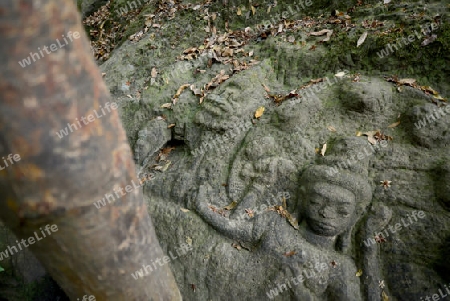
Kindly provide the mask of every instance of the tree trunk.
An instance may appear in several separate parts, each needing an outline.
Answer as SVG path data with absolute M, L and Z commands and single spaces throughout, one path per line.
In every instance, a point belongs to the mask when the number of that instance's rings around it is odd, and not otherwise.
M 182 300 L 168 264 L 157 266 L 149 275 L 136 280 L 130 275 L 142 267 L 164 257 L 143 199 L 142 189 L 136 176 L 130 149 L 118 113 L 93 59 L 73 0 L 8 0 L 0 2 L 0 157 L 0 217 L 21 241 L 9 247 L 11 256 L 28 246 L 72 300 L 82 299 L 83 295 L 94 295 L 97 300 Z M 105 206 L 97 209 L 94 203 L 111 194 Z M 61 133 L 65 128 L 67 135 Z

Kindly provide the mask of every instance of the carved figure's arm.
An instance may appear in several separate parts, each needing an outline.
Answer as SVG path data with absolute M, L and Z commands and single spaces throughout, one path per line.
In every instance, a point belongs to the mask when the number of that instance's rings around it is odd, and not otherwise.
M 244 242 L 253 243 L 255 239 L 252 234 L 253 230 L 253 222 L 245 220 L 232 220 L 217 213 L 212 211 L 208 204 L 208 200 L 212 199 L 213 195 L 209 183 L 204 185 L 200 185 L 198 193 L 194 200 L 194 208 L 199 215 L 209 224 L 215 229 L 221 233 L 231 238 Z

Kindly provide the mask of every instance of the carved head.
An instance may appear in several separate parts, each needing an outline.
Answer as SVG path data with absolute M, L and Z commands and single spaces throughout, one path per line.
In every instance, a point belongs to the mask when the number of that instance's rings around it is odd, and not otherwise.
M 350 227 L 355 218 L 356 208 L 356 197 L 352 192 L 342 187 L 324 182 L 317 182 L 310 186 L 309 194 L 305 201 L 305 218 L 310 229 L 316 233 L 326 236 L 335 236 L 341 234 Z
M 328 162 L 322 160 L 322 164 L 315 165 L 307 169 L 303 174 L 300 182 L 302 190 L 301 197 L 301 217 L 306 221 L 308 228 L 317 234 L 325 236 L 337 236 L 342 234 L 351 229 L 366 210 L 372 199 L 372 189 L 367 177 L 367 164 L 362 162 L 355 162 L 351 168 L 343 168 L 336 171 L 338 172 L 332 172 L 330 164 L 334 164 L 340 160 L 344 160 L 345 156 L 341 155 L 344 149 L 353 149 L 359 145 L 364 145 L 352 138 L 338 143 L 336 148 L 340 153 L 330 154 Z M 342 147 L 343 144 L 348 147 Z

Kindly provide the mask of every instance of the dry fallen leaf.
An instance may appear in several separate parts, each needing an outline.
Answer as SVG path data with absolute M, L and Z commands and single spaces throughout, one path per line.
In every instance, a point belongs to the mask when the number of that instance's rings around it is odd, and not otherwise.
M 336 74 L 335 73 L 335 77 L 339 77 L 340 78 L 346 75 L 346 73 L 342 71 L 343 72 L 340 72 Z
M 161 105 L 161 108 L 166 108 L 170 109 L 172 105 L 172 103 L 163 103 L 165 104 Z
M 400 123 L 400 121 L 393 123 L 388 126 L 388 128 L 392 128 L 397 127 Z
M 360 269 L 356 272 L 356 276 L 359 277 L 363 274 L 363 273 L 362 269 Z
M 363 33 L 360 37 L 357 42 L 357 47 L 358 47 L 363 44 L 366 38 L 367 38 L 368 33 L 367 31 Z
M 153 67 L 151 71 L 151 76 L 152 78 L 156 78 L 156 77 L 158 73 L 156 67 Z
M 388 180 L 382 180 L 384 181 L 380 181 L 382 187 L 383 185 L 384 189 L 386 189 L 390 187 L 392 185 L 389 185 L 393 182 Z
M 382 244 L 380 243 L 386 242 L 386 239 L 381 235 L 375 235 L 374 239 L 375 239 L 376 242 Z
M 263 86 L 265 91 L 268 93 L 270 92 L 270 88 L 264 84 L 261 85 Z
M 230 210 L 234 209 L 237 205 L 238 203 L 236 201 L 232 201 L 230 204 L 224 207 L 225 210 Z
M 283 255 L 287 257 L 289 257 L 294 255 L 298 252 L 292 251 L 287 251 L 289 252 L 285 252 Z
M 420 87 L 422 91 L 426 93 L 430 93 L 434 95 L 438 95 L 439 93 L 431 87 L 429 86 L 422 86 Z
M 336 268 L 338 264 L 334 259 L 331 263 L 331 266 L 334 268 Z
M 286 209 L 286 208 L 280 205 L 276 205 L 276 206 L 269 207 L 267 210 L 276 212 L 281 216 L 287 219 L 288 221 L 294 229 L 298 230 L 299 228 L 298 224 L 298 220 L 291 215 Z
M 332 132 L 337 132 L 337 130 L 332 126 L 328 126 L 327 129 Z
M 241 250 L 241 246 L 237 243 L 234 242 L 230 245 L 233 247 L 237 249 L 237 250 Z
M 333 30 L 326 29 L 322 29 L 324 30 L 321 30 L 317 32 L 311 32 L 310 35 L 316 36 L 320 36 L 326 34 L 326 36 L 322 41 L 324 42 L 329 41 L 332 34 L 333 34 Z
M 253 6 L 251 6 L 252 14 L 255 15 L 256 13 L 256 8 Z
M 383 291 L 382 292 L 382 298 L 383 300 L 381 301 L 389 301 L 389 298 L 387 294 Z
M 171 124 L 169 124 L 167 128 L 171 128 L 175 126 L 177 124 L 173 123 Z
M 222 51 L 221 55 L 224 57 L 231 57 L 233 56 L 233 52 L 234 52 L 232 48 L 226 48 Z
M 185 84 L 181 86 L 180 86 L 177 91 L 173 98 L 172 99 L 173 104 L 175 105 L 178 100 L 179 97 L 184 89 L 190 86 L 189 84 Z
M 278 33 L 281 33 L 283 30 L 283 25 L 281 22 L 278 26 Z
M 416 79 L 410 78 L 406 78 L 404 79 L 400 79 L 397 83 L 400 85 L 408 85 L 412 86 L 416 81 Z
M 377 143 L 377 141 L 375 137 L 374 136 L 381 131 L 377 130 L 375 131 L 369 131 L 362 134 L 365 135 L 368 137 L 369 144 L 370 142 L 372 145 L 376 145 Z
M 442 97 L 443 96 L 437 95 L 438 96 L 433 95 L 433 98 L 439 100 L 446 102 L 447 102 L 447 99 Z
M 326 34 L 332 30 L 326 29 L 322 29 L 324 30 L 321 30 L 317 32 L 311 32 L 310 35 L 316 36 L 320 36 Z
M 255 115 L 254 113 L 255 118 L 260 118 L 263 114 L 265 109 L 262 105 L 262 107 L 260 107 L 256 110 Z
M 425 39 L 421 44 L 421 46 L 426 46 L 431 43 L 435 41 L 437 39 L 437 35 L 434 34 L 430 36 Z
M 253 218 L 254 216 L 254 211 L 250 209 L 245 209 L 245 211 L 250 218 Z
M 325 143 L 322 148 L 321 151 L 321 155 L 324 156 L 327 148 L 327 144 Z
M 186 213 L 187 212 L 191 211 L 189 209 L 181 208 L 180 209 L 181 211 Z
M 242 15 L 242 12 L 240 7 L 238 7 L 237 10 L 237 15 L 240 16 Z

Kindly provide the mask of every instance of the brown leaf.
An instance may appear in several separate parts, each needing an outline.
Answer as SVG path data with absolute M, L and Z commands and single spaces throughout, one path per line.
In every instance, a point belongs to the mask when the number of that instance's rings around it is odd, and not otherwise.
M 175 126 L 177 124 L 173 123 L 171 124 L 169 124 L 167 128 L 171 128 Z
M 181 211 L 186 213 L 187 212 L 191 211 L 189 209 L 181 208 L 180 209 Z
M 234 209 L 237 205 L 238 203 L 236 201 L 232 201 L 230 204 L 224 207 L 225 210 L 230 210 Z
M 173 98 L 172 101 L 174 105 L 175 105 L 179 97 L 184 89 L 190 86 L 189 84 L 185 84 L 181 86 L 180 86 Z
M 311 78 L 310 83 L 315 84 L 321 82 L 325 81 L 324 80 L 323 78 L 318 78 L 316 79 L 312 79 Z
M 222 52 L 221 55 L 225 57 L 232 57 L 233 55 L 233 49 L 229 48 L 225 48 Z
M 264 84 L 261 85 L 263 86 L 265 91 L 268 93 L 270 92 L 270 88 Z
M 446 102 L 447 102 L 447 99 L 442 97 L 443 96 L 437 95 L 438 96 L 434 95 L 433 94 L 433 98 L 439 100 Z
M 231 246 L 237 249 L 237 250 L 241 250 L 241 247 L 238 243 L 234 242 L 230 245 L 233 245 Z
M 166 108 L 170 109 L 172 107 L 172 103 L 164 103 L 165 104 L 161 105 L 161 108 Z
M 382 180 L 384 181 L 380 181 L 382 187 L 383 185 L 384 189 L 386 189 L 390 187 L 392 182 L 393 181 L 386 180 Z
M 295 91 L 297 90 L 294 90 L 290 91 L 288 95 L 284 96 L 289 99 L 289 98 L 293 98 L 298 96 L 299 94 Z
M 400 123 L 400 121 L 396 121 L 398 122 L 393 123 L 388 126 L 388 128 L 392 128 L 397 127 Z
M 281 22 L 278 26 L 278 31 L 276 32 L 281 33 L 283 32 L 283 25 Z
M 237 10 L 237 15 L 240 16 L 242 15 L 242 12 L 240 7 L 238 7 Z
M 430 36 L 425 39 L 421 44 L 421 46 L 426 46 L 433 42 L 437 39 L 437 35 L 434 34 Z
M 378 132 L 379 134 L 379 130 L 375 130 L 377 131 L 369 131 L 362 134 L 365 135 L 368 137 L 368 141 L 373 145 L 374 145 L 378 142 L 377 141 L 374 137 Z
M 294 229 L 298 230 L 299 228 L 297 219 L 290 214 L 290 213 L 286 211 L 287 213 L 287 219 L 288 221 Z
M 156 67 L 153 67 L 151 71 L 151 76 L 152 78 L 156 78 L 156 77 L 158 73 Z
M 266 109 L 262 106 L 260 107 L 256 110 L 255 115 L 254 113 L 255 118 L 260 118 L 263 114 L 265 110 Z
M 326 34 L 326 38 L 321 41 L 325 42 L 328 41 L 333 33 L 333 30 L 326 29 L 322 29 L 324 30 L 321 30 L 317 32 L 311 32 L 310 35 L 317 36 L 321 36 L 325 34 Z
M 289 251 L 282 254 L 285 256 L 288 257 L 295 255 L 297 252 L 293 251 Z
M 321 155 L 324 156 L 327 148 L 327 144 L 325 144 L 327 143 L 323 144 L 321 151 Z
M 322 30 L 321 30 L 317 32 L 311 32 L 310 35 L 317 36 L 321 36 L 326 34 L 331 31 L 333 31 L 328 29 L 324 29 Z
M 161 150 L 161 154 L 168 155 L 169 155 L 171 151 L 175 149 L 175 147 L 166 147 Z
M 183 51 L 184 54 L 188 54 L 197 52 L 197 48 L 195 47 L 191 47 Z
M 406 78 L 404 79 L 400 79 L 398 82 L 398 84 L 403 85 L 407 85 L 412 86 L 415 82 L 416 84 L 416 79 L 410 78 Z
M 332 132 L 337 132 L 337 130 L 332 126 L 328 126 L 327 129 Z
M 435 90 L 429 86 L 422 86 L 420 87 L 422 91 L 426 93 L 430 93 L 434 95 L 438 95 L 439 93 Z
M 358 47 L 363 44 L 366 38 L 367 38 L 368 33 L 366 30 L 360 37 L 357 42 L 357 47 Z
M 253 218 L 254 216 L 254 211 L 250 209 L 245 209 L 245 211 L 250 218 Z
M 327 32 L 327 34 L 326 38 L 323 39 L 322 42 L 325 42 L 330 40 L 332 33 L 333 35 L 333 30 L 329 30 L 329 32 Z

